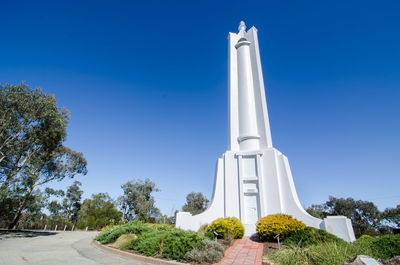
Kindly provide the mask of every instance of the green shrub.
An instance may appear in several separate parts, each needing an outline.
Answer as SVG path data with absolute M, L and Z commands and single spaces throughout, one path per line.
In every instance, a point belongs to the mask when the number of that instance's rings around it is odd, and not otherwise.
M 229 223 L 233 226 L 233 234 L 235 239 L 238 239 L 243 238 L 245 230 L 243 225 L 240 220 L 234 217 L 227 217 L 229 218 L 225 218 L 228 222 Z
M 273 215 L 270 215 L 260 219 L 257 224 L 257 229 L 256 227 L 257 234 L 260 239 L 264 241 L 276 241 L 275 236 L 279 234 L 281 241 L 285 239 L 289 236 L 294 233 L 299 232 L 305 229 L 305 225 L 301 222 L 288 215 L 284 214 L 277 214 Z
M 224 249 L 220 243 L 206 239 L 197 244 L 191 251 L 190 251 L 185 254 L 184 259 L 189 262 L 193 262 L 202 263 L 204 262 L 213 263 L 217 262 L 223 258 L 224 254 Z
M 148 256 L 154 256 L 160 253 L 161 251 L 160 247 L 161 243 L 167 232 L 165 231 L 159 231 L 155 229 L 152 231 L 145 232 L 140 235 L 137 240 L 131 242 L 131 244 L 126 246 L 126 248 L 135 250 Z
M 152 224 L 151 227 L 159 231 L 169 231 L 174 229 L 174 226 L 170 224 Z
M 112 232 L 112 230 L 117 228 L 121 226 L 118 225 L 108 225 L 110 226 L 106 226 L 100 231 L 99 235 L 95 238 L 95 240 L 100 241 L 104 240 L 107 235 L 108 235 L 111 230 Z
M 364 255 L 372 257 L 377 258 L 373 253 L 372 250 L 372 246 L 371 244 L 374 239 L 375 238 L 371 237 L 372 241 L 370 240 L 359 239 L 354 242 L 350 243 L 352 250 L 354 254 L 354 258 L 358 255 Z
M 115 242 L 115 240 L 123 234 L 127 234 L 129 233 L 134 234 L 138 236 L 142 233 L 154 230 L 149 226 L 139 221 L 132 221 L 134 222 L 130 222 L 110 231 L 103 235 L 96 238 L 94 239 L 99 241 L 103 244 L 105 244 Z
M 228 236 L 228 234 L 232 234 L 234 238 L 242 238 L 244 234 L 244 228 L 240 220 L 234 217 L 229 217 L 227 218 L 220 218 L 213 221 L 207 228 L 207 232 L 214 232 L 218 233 L 218 237 L 220 238 L 224 238 Z
M 304 230 L 294 233 L 288 236 L 283 242 L 286 246 L 299 247 L 304 247 L 312 245 L 315 245 L 324 242 L 335 242 L 339 243 L 339 244 L 344 242 L 345 241 L 329 233 L 324 230 L 322 230 L 310 227 L 306 227 Z
M 151 225 L 145 224 L 139 221 L 133 221 L 110 230 L 111 228 L 105 229 L 100 235 L 94 238 L 104 244 L 113 243 L 114 247 L 122 249 L 131 249 L 148 256 L 158 256 L 173 260 L 182 260 L 188 252 L 192 251 L 196 245 L 199 252 L 205 252 L 201 254 L 203 260 L 207 262 L 213 262 L 223 258 L 223 248 L 218 243 L 208 240 L 194 232 L 179 230 L 174 228 L 169 225 Z M 197 255 L 193 251 L 192 255 Z
M 131 245 L 133 241 L 137 240 L 137 236 L 134 234 L 124 234 L 120 236 L 115 242 L 111 244 L 112 247 L 120 249 L 126 249 Z
M 400 236 L 399 234 L 397 235 L 384 235 L 374 239 L 371 243 L 372 253 L 373 251 L 373 256 L 376 258 L 382 259 L 384 260 L 389 259 L 395 256 L 399 256 L 400 254 Z
M 369 235 L 364 235 L 360 236 L 357 240 L 358 241 L 363 241 L 372 242 L 375 238 Z
M 165 233 L 167 233 L 163 241 L 162 252 L 162 257 L 165 258 L 175 260 L 182 260 L 187 252 L 191 251 L 195 245 L 199 244 L 204 238 L 198 235 L 197 233 L 193 232 L 174 229 Z

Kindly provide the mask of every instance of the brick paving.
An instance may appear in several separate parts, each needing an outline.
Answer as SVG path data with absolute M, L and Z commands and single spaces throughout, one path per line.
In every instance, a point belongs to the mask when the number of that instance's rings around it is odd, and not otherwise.
M 225 253 L 225 257 L 218 263 L 216 265 L 262 265 L 263 244 L 255 242 L 251 240 L 247 237 L 244 238 L 235 241 L 235 242 Z

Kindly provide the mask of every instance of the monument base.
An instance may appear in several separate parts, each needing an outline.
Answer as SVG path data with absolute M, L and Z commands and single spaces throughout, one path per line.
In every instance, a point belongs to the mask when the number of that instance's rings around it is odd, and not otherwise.
M 273 147 L 261 150 L 251 151 L 227 151 L 218 160 L 216 168 L 216 174 L 212 202 L 208 209 L 202 213 L 194 216 L 187 212 L 178 212 L 176 218 L 176 227 L 182 229 L 196 231 L 203 225 L 208 224 L 218 218 L 235 217 L 242 221 L 245 228 L 245 235 L 250 236 L 256 232 L 256 224 L 259 219 L 268 215 L 280 213 L 291 215 L 308 226 L 323 229 L 349 242 L 355 240 L 354 232 L 349 219 L 343 216 L 328 217 L 322 220 L 309 215 L 300 204 L 295 188 L 287 157 Z

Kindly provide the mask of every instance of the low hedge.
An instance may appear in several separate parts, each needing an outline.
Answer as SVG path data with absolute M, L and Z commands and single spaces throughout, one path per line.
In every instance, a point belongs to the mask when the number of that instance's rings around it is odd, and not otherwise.
M 333 242 L 342 243 L 345 241 L 329 233 L 324 230 L 322 230 L 310 227 L 306 227 L 303 231 L 296 232 L 290 235 L 283 241 L 286 246 L 299 247 L 304 247 L 318 244 L 322 242 Z

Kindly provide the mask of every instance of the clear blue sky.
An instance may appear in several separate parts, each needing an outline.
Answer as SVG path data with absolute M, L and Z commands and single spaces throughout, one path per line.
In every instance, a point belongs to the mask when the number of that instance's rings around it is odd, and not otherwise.
M 400 1 L 138 1 L 8 1 L 0 0 L 0 82 L 14 84 L 24 81 L 33 87 L 40 86 L 47 93 L 55 94 L 60 106 L 68 108 L 71 114 L 66 145 L 84 154 L 88 161 L 89 175 L 76 177 L 83 183 L 84 197 L 100 192 L 108 192 L 114 199 L 121 194 L 120 185 L 134 178 L 150 178 L 162 191 L 156 194 L 157 206 L 168 215 L 184 204 L 186 194 L 192 191 L 202 191 L 209 199 L 212 193 L 216 160 L 227 148 L 227 33 L 236 32 L 240 19 L 258 28 L 260 47 L 274 146 L 288 156 L 301 203 L 305 206 L 326 201 L 329 195 L 373 201 L 382 209 L 400 204 L 400 9 Z M 53 185 L 62 188 L 70 185 L 72 180 Z

